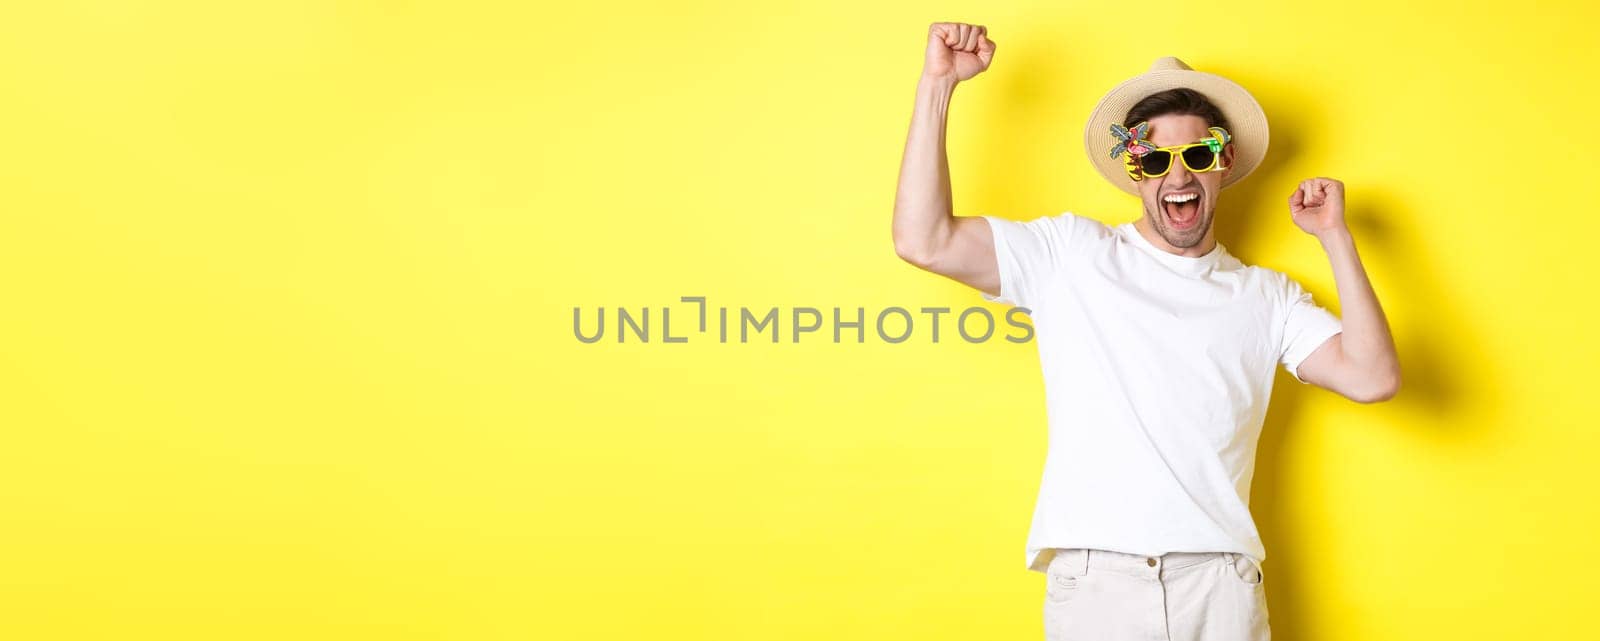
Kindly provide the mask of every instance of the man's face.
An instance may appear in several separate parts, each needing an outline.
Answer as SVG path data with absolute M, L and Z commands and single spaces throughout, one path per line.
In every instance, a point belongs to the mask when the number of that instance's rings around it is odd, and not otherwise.
M 1178 249 L 1189 249 L 1200 245 L 1210 230 L 1217 200 L 1223 180 L 1231 171 L 1235 146 L 1230 142 L 1223 150 L 1223 165 L 1230 169 L 1198 173 L 1190 172 L 1179 158 L 1174 157 L 1169 173 L 1158 178 L 1147 178 L 1137 183 L 1144 206 L 1144 214 L 1151 227 L 1171 246 Z M 1210 136 L 1205 119 L 1198 115 L 1160 115 L 1150 119 L 1149 138 L 1158 148 L 1193 143 Z M 1168 203 L 1166 198 L 1182 194 L 1194 194 L 1199 197 L 1185 203 Z

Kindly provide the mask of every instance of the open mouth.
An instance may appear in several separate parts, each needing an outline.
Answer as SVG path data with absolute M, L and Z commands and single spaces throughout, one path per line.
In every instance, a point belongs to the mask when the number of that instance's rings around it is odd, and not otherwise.
M 1197 225 L 1200 196 L 1197 192 L 1170 193 L 1163 197 L 1163 209 L 1172 228 L 1177 229 L 1187 229 Z

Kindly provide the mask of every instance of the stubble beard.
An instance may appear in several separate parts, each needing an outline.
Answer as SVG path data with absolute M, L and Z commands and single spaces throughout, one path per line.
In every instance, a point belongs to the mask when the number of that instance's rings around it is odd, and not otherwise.
M 1172 247 L 1186 249 L 1194 247 L 1202 242 L 1212 222 L 1212 211 L 1205 211 L 1200 213 L 1200 223 L 1190 230 L 1173 230 L 1168 227 L 1166 216 L 1159 200 L 1153 212 L 1147 204 L 1146 215 L 1150 221 L 1151 225 L 1162 238 Z

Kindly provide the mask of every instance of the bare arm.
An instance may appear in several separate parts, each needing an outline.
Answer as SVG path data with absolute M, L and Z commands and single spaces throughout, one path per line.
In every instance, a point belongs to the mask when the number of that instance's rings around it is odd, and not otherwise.
M 1296 224 L 1319 239 L 1330 260 L 1341 305 L 1343 331 L 1333 336 L 1309 355 L 1300 365 L 1299 373 L 1302 379 L 1357 401 L 1367 403 L 1387 400 L 1397 394 L 1400 384 L 1400 366 L 1388 323 L 1356 250 L 1353 237 L 1343 219 L 1344 191 L 1342 182 L 1325 178 L 1305 180 L 1289 200 Z
M 892 225 L 895 250 L 900 257 L 922 269 L 941 274 L 990 294 L 998 294 L 1000 284 L 990 227 L 980 216 L 954 217 L 945 140 L 948 109 L 957 84 L 983 71 L 991 63 L 995 45 L 987 39 L 985 27 L 956 23 L 936 23 L 930 26 L 925 67 L 917 86 L 916 99 L 898 181 Z

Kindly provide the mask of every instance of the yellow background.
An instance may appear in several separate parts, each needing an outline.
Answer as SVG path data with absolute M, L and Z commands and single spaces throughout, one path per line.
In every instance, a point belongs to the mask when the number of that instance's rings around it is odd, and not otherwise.
M 1392 403 L 1361 406 L 1279 374 L 1252 497 L 1266 544 L 1271 619 L 1277 639 L 1591 639 L 1597 537 L 1594 258 L 1595 9 L 1587 2 L 1430 6 L 1386 0 L 1286 9 L 1279 3 L 927 3 L 11 2 L 0 16 L 0 639 L 1029 639 L 1041 637 L 1042 575 L 1023 569 L 1023 548 L 1045 447 L 1044 404 L 1034 345 L 930 340 L 790 343 L 582 344 L 572 336 L 572 307 L 675 307 L 675 335 L 692 317 L 678 296 L 706 296 L 714 308 L 983 306 L 976 292 L 898 261 L 888 235 L 895 182 L 929 21 L 981 22 L 1000 45 L 993 69 L 956 90 L 948 136 L 957 213 L 1028 218 L 1071 210 L 1114 223 L 1132 219 L 1138 205 L 1092 173 L 1079 144 L 1083 118 L 1105 90 L 1170 54 L 1252 88 L 1272 118 L 1272 147 L 1264 166 L 1221 201 L 1219 237 L 1239 257 L 1288 272 L 1337 310 L 1327 259 L 1290 221 L 1284 201 L 1299 179 L 1322 175 L 1346 181 L 1352 228 L 1400 343 L 1407 386 Z

